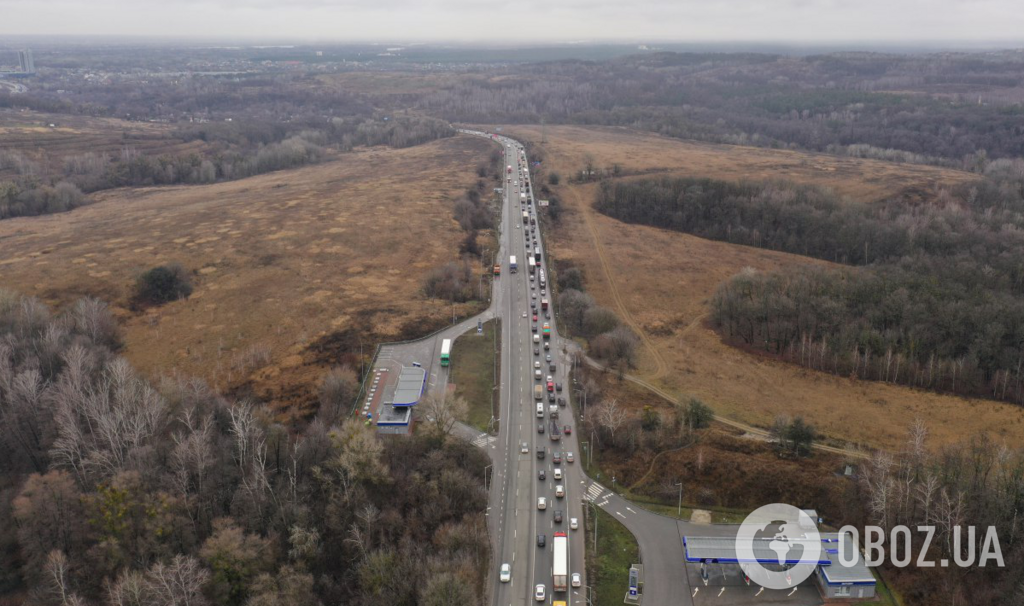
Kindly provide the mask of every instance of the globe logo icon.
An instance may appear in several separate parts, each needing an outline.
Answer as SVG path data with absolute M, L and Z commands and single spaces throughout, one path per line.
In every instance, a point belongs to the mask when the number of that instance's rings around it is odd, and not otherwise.
M 741 525 L 736 537 L 736 549 L 738 562 L 750 580 L 768 589 L 786 589 L 797 585 L 813 574 L 821 555 L 821 542 L 815 523 L 804 511 L 790 505 L 778 503 L 764 506 L 751 513 Z

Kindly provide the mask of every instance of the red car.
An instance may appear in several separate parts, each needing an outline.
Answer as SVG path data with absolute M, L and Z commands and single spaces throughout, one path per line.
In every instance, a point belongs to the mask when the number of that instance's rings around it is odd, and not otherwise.
M 532 317 L 532 321 L 535 322 L 539 321 L 538 320 L 538 316 L 537 315 L 533 315 Z
M 565 427 L 564 425 L 564 434 L 567 435 L 571 435 L 572 431 L 571 426 L 566 425 Z
M 554 390 L 554 383 L 549 381 L 548 383 L 547 381 L 547 391 L 549 392 L 553 392 Z

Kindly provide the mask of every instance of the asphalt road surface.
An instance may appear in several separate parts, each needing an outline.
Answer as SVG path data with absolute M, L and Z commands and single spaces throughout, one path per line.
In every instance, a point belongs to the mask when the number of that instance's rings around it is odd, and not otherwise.
M 523 220 L 523 212 L 536 217 L 536 202 L 524 153 L 518 142 L 499 137 L 494 140 L 505 151 L 505 178 L 501 224 L 500 277 L 495 282 L 492 313 L 502 319 L 502 353 L 499 389 L 501 417 L 497 440 L 492 444 L 491 507 L 489 519 L 495 551 L 494 574 L 490 577 L 492 601 L 496 606 L 535 604 L 535 587 L 545 585 L 545 604 L 561 600 L 569 604 L 585 604 L 584 587 L 553 593 L 553 534 L 562 531 L 569 537 L 569 573 L 578 572 L 586 586 L 582 522 L 583 477 L 578 464 L 579 451 L 575 434 L 551 440 L 552 420 L 561 428 L 574 425 L 570 407 L 557 407 L 558 417 L 551 417 L 546 378 L 564 387 L 553 395 L 569 401 L 569 377 L 565 354 L 561 351 L 552 316 L 546 318 L 540 302 L 551 294 L 540 286 L 539 277 L 546 259 L 538 225 Z M 497 570 L 503 562 L 512 565 L 512 580 L 504 583 L 499 580 Z M 527 265 L 530 254 L 541 251 L 541 266 L 531 273 Z M 542 416 L 538 416 L 533 386 L 543 385 Z M 542 338 L 545 321 L 551 325 L 550 339 Z M 580 530 L 570 530 L 570 518 L 580 520 Z M 510 272 L 510 258 L 516 255 L 518 271 Z M 567 463 L 567 452 L 575 453 L 578 462 Z M 538 509 L 538 498 L 546 499 L 546 510 Z M 544 535 L 545 547 L 538 547 L 538 535 Z M 555 469 L 561 469 L 562 480 L 554 480 Z M 562 486 L 564 497 L 556 497 L 556 486 Z M 562 522 L 555 523 L 555 511 L 562 512 Z M 542 380 L 534 378 L 539 362 Z M 562 456 L 561 464 L 554 463 L 556 452 Z M 543 424 L 545 432 L 539 433 L 538 424 Z M 543 469 L 545 480 L 538 478 Z
M 488 582 L 493 606 L 538 604 L 533 595 L 537 584 L 545 585 L 545 603 L 588 604 L 584 558 L 583 507 L 591 504 L 613 515 L 637 538 L 644 567 L 644 605 L 750 604 L 782 603 L 806 605 L 822 603 L 810 580 L 798 597 L 781 592 L 768 595 L 748 587 L 711 590 L 699 583 L 690 584 L 697 573 L 684 563 L 682 535 L 707 535 L 711 529 L 655 514 L 631 503 L 586 476 L 581 469 L 581 453 L 575 432 L 556 441 L 550 439 L 550 423 L 574 426 L 568 347 L 573 345 L 558 338 L 554 320 L 554 302 L 549 290 L 541 289 L 538 278 L 548 259 L 540 240 L 540 225 L 531 225 L 522 215 L 537 217 L 527 159 L 518 141 L 481 132 L 462 130 L 466 134 L 491 138 L 505 150 L 505 177 L 498 260 L 502 266 L 501 277 L 494 281 L 491 306 L 482 316 L 502 318 L 502 349 L 500 379 L 500 421 L 497 439 L 486 434 L 473 437 L 474 431 L 464 425 L 459 432 L 487 451 L 492 459 L 488 519 L 495 556 Z M 552 593 L 552 537 L 555 532 L 566 532 L 569 540 L 569 573 L 580 573 L 583 587 L 560 593 Z M 547 376 L 564 390 L 554 395 L 567 403 L 552 420 L 546 390 Z M 544 385 L 543 417 L 538 417 L 534 385 Z M 528 254 L 540 250 L 541 265 L 531 274 L 527 266 Z M 504 562 L 512 566 L 511 582 L 501 582 L 497 571 Z M 446 337 L 455 337 L 476 321 L 472 319 L 444 333 Z M 550 324 L 550 338 L 534 342 L 534 334 L 540 335 L 545 321 Z M 518 272 L 510 273 L 510 255 L 516 255 Z M 541 310 L 541 300 L 548 298 L 550 319 Z M 570 530 L 570 518 L 579 520 L 579 530 Z M 563 513 L 563 522 L 554 523 L 554 511 Z M 546 510 L 538 510 L 539 497 L 546 498 Z M 559 484 L 566 494 L 561 499 L 554 494 Z M 537 535 L 545 536 L 545 548 L 538 547 Z M 540 363 L 541 381 L 535 379 L 536 362 Z M 561 469 L 562 480 L 554 480 L 554 469 Z M 555 452 L 563 455 L 561 464 L 554 464 Z M 565 456 L 574 452 L 576 462 L 568 463 Z M 623 597 L 625 593 L 627 571 L 623 571 Z M 548 354 L 556 370 L 549 371 Z M 544 423 L 544 433 L 538 433 L 538 423 Z M 544 450 L 544 458 L 538 458 L 537 448 Z M 545 480 L 539 479 L 539 471 L 545 471 Z

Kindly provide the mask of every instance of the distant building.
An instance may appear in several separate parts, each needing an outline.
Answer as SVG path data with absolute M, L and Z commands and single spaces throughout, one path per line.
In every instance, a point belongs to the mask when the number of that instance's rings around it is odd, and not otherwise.
M 33 55 L 31 49 L 27 49 L 18 51 L 19 65 L 20 71 L 25 74 L 35 74 L 35 69 Z

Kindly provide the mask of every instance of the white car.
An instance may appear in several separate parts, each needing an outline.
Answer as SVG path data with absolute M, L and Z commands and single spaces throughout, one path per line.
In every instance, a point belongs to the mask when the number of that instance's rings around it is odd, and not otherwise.
M 566 459 L 568 463 L 573 463 L 574 461 L 574 456 L 573 452 L 567 452 L 566 455 Z
M 539 369 L 541 368 L 541 364 L 540 361 L 535 361 L 535 369 Z
M 527 442 L 522 442 L 521 445 L 521 453 L 526 454 L 529 452 L 529 447 Z
M 509 563 L 503 563 L 500 569 L 500 573 L 499 577 L 501 582 L 511 582 L 511 568 Z
M 570 519 L 570 529 L 573 530 L 577 530 L 578 528 L 578 519 L 574 517 Z
M 571 586 L 575 588 L 581 587 L 581 577 L 580 573 L 573 573 L 571 576 Z
M 565 495 L 564 487 L 561 485 L 556 485 L 555 489 L 555 493 L 557 498 L 563 498 Z
M 539 497 L 538 499 L 537 506 L 538 510 L 546 510 L 547 503 L 545 497 Z
M 541 602 L 545 601 L 546 597 L 546 588 L 544 584 L 538 584 L 535 589 L 535 597 L 536 601 Z
M 553 476 L 555 480 L 561 480 L 562 478 L 562 470 L 563 469 L 555 467 L 553 471 Z

